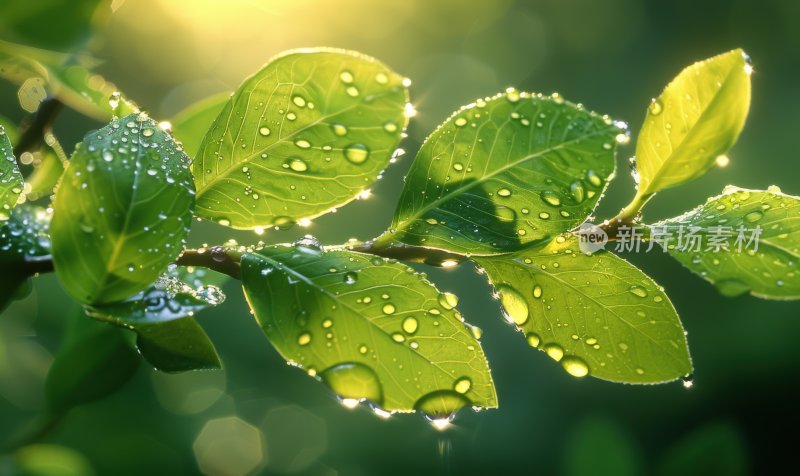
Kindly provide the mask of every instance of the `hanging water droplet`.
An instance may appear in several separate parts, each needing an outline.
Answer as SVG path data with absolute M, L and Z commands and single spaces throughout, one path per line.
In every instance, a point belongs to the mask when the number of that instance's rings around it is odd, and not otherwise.
M 532 347 L 536 348 L 540 345 L 541 340 L 538 334 L 534 333 L 530 333 L 526 334 L 526 340 L 528 344 Z
M 320 373 L 320 376 L 324 383 L 330 387 L 339 397 L 353 400 L 357 402 L 364 400 L 370 401 L 380 405 L 383 401 L 383 391 L 378 377 L 372 368 L 360 363 L 351 362 L 336 365 Z

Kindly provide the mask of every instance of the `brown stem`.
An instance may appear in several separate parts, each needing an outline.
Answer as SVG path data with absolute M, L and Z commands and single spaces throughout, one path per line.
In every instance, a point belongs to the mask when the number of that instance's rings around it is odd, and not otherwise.
M 22 153 L 35 150 L 43 143 L 46 133 L 50 131 L 53 123 L 57 115 L 63 108 L 63 103 L 56 99 L 51 97 L 44 100 L 40 105 L 35 115 L 34 115 L 23 124 L 23 129 L 16 146 L 14 149 L 14 155 L 19 158 Z

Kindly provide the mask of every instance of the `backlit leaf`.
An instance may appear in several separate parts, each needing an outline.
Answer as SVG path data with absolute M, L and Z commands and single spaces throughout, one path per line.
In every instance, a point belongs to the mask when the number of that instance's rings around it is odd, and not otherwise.
M 718 156 L 725 153 L 732 147 L 743 127 L 749 110 L 751 86 L 750 81 L 751 66 L 748 58 L 740 48 L 694 64 L 683 70 L 665 89 L 661 95 L 651 103 L 637 141 L 636 153 L 638 177 L 638 195 L 644 196 L 672 187 L 699 177 L 713 167 Z
M 248 78 L 231 97 L 205 137 L 197 155 L 193 170 L 197 181 L 197 214 L 235 228 L 249 229 L 272 226 L 284 227 L 304 218 L 313 218 L 349 202 L 370 185 L 388 164 L 407 121 L 403 111 L 408 98 L 403 78 L 372 58 L 348 51 L 328 49 L 307 49 L 285 53 L 275 58 L 252 77 Z
M 497 406 L 495 391 L 488 366 L 480 345 L 455 308 L 457 300 L 452 294 L 438 292 L 434 286 L 405 265 L 349 251 L 322 251 L 310 243 L 295 246 L 275 246 L 242 257 L 242 277 L 245 294 L 258 322 L 271 342 L 286 360 L 305 369 L 322 380 L 347 403 L 365 400 L 385 411 L 418 411 L 434 419 L 448 418 L 465 405 L 491 409 Z
M 530 244 L 547 240 L 583 222 L 595 207 L 615 169 L 614 152 L 621 130 L 608 119 L 565 101 L 559 96 L 545 97 L 510 90 L 504 94 L 466 106 L 452 116 L 425 140 L 411 168 L 389 232 L 378 239 L 383 244 L 395 242 L 441 249 L 463 254 L 490 255 L 519 250 Z
M 659 234 L 659 243 L 666 244 L 668 253 L 685 266 L 716 286 L 723 295 L 732 296 L 748 293 L 761 298 L 785 300 L 800 299 L 800 197 L 783 194 L 776 186 L 764 191 L 750 190 L 729 186 L 718 196 L 710 198 L 706 203 L 678 217 L 654 224 L 651 229 Z
M 588 375 L 611 381 L 630 383 L 660 383 L 686 376 L 693 371 L 682 325 L 672 304 L 659 286 L 637 268 L 613 254 L 602 251 L 590 256 L 581 253 L 574 236 L 564 235 L 540 249 L 509 256 L 477 259 L 497 291 L 508 320 L 524 333 L 528 343 L 560 363 L 567 372 L 577 377 Z
M 144 115 L 130 115 L 86 136 L 73 155 L 56 194 L 52 224 L 53 258 L 57 275 L 65 289 L 83 304 L 100 304 L 123 300 L 144 289 L 153 282 L 180 253 L 191 221 L 194 198 L 194 187 L 187 157 L 178 149 L 170 136 Z
M 13 209 L 8 220 L 0 223 L 0 280 L 0 312 L 4 310 L 10 301 L 24 297 L 30 290 L 29 277 L 21 267 L 27 257 L 33 257 L 44 256 L 50 253 L 50 247 L 49 228 L 51 215 L 44 207 L 34 206 L 27 203 Z

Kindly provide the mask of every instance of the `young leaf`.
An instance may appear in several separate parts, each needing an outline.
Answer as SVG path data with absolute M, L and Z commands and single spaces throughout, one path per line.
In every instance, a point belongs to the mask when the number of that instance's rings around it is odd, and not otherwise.
M 750 74 L 752 70 L 747 56 L 740 48 L 688 66 L 680 73 L 650 105 L 637 142 L 636 155 L 638 178 L 638 196 L 647 196 L 664 189 L 676 186 L 701 176 L 713 166 L 717 157 L 726 152 L 733 146 L 744 125 L 750 102 Z
M 93 401 L 108 395 L 122 387 L 133 375 L 138 367 L 139 359 L 123 336 L 122 331 L 79 315 L 64 343 L 56 356 L 48 374 L 45 391 L 50 412 L 57 414 L 64 412 L 75 406 Z
M 183 144 L 184 151 L 191 157 L 195 156 L 205 135 L 229 99 L 232 94 L 224 92 L 206 98 L 192 104 L 178 113 L 171 122 L 173 135 L 178 140 Z
M 25 296 L 30 289 L 30 285 L 26 283 L 29 276 L 22 270 L 21 266 L 27 257 L 43 256 L 50 253 L 50 246 L 49 229 L 51 214 L 44 208 L 26 203 L 13 209 L 8 220 L 0 223 L 0 282 L 0 313 L 13 300 Z
M 198 215 L 241 229 L 274 226 L 285 227 L 302 218 L 313 218 L 349 202 L 373 182 L 389 162 L 407 122 L 403 111 L 408 99 L 403 78 L 372 58 L 350 51 L 327 49 L 308 49 L 289 52 L 277 57 L 243 83 L 230 99 L 203 140 L 193 167 L 198 189 Z
M 16 205 L 19 196 L 23 190 L 24 182 L 16 162 L 13 152 L 13 147 L 5 131 L 4 127 L 0 124 L 0 221 L 7 220 L 10 212 Z
M 190 160 L 176 146 L 172 138 L 144 115 L 130 115 L 86 136 L 73 155 L 55 197 L 52 225 L 53 257 L 56 272 L 64 288 L 79 301 L 86 304 L 100 304 L 123 300 L 149 286 L 180 253 L 191 221 L 194 198 L 194 186 L 188 166 Z
M 242 278 L 245 295 L 258 321 L 268 338 L 286 360 L 303 368 L 323 381 L 347 403 L 365 400 L 385 411 L 419 411 L 433 419 L 448 418 L 465 405 L 491 409 L 498 405 L 490 372 L 480 345 L 455 308 L 457 300 L 452 294 L 438 292 L 433 285 L 407 267 L 398 263 L 349 251 L 321 251 L 314 243 L 306 242 L 298 245 L 270 247 L 242 256 Z
M 671 303 L 660 287 L 634 266 L 610 253 L 602 252 L 589 256 L 581 253 L 574 236 L 562 235 L 544 247 L 512 256 L 477 259 L 497 291 L 508 320 L 524 333 L 529 344 L 559 362 L 567 372 L 577 377 L 589 375 L 606 380 L 627 383 L 660 383 L 686 376 L 693 371 L 682 325 Z
M 503 94 L 466 106 L 452 116 L 426 139 L 411 168 L 389 232 L 378 239 L 384 243 L 398 242 L 435 248 L 463 254 L 488 255 L 510 252 L 546 240 L 583 222 L 594 208 L 614 171 L 615 138 L 623 132 L 609 120 L 563 100 L 560 96 L 544 97 L 510 90 Z
M 750 190 L 729 186 L 718 196 L 710 198 L 706 203 L 680 216 L 652 225 L 651 234 L 658 232 L 660 242 L 672 256 L 689 269 L 716 286 L 724 296 L 737 296 L 748 292 L 757 297 L 783 300 L 800 299 L 800 197 L 784 194 L 774 186 L 765 191 Z
M 146 290 L 122 302 L 86 308 L 87 314 L 96 319 L 112 323 L 137 332 L 137 346 L 142 355 L 157 369 L 167 372 L 220 368 L 221 364 L 213 344 L 205 332 L 192 316 L 199 311 L 219 304 L 224 301 L 225 295 L 214 285 L 202 285 L 195 288 L 178 280 L 176 270 L 165 275 Z

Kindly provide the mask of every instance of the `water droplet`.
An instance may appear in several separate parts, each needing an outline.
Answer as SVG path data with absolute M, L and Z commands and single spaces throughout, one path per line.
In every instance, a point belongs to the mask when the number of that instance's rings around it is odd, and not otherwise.
M 538 334 L 534 333 L 530 333 L 526 334 L 526 340 L 528 344 L 532 347 L 536 348 L 540 345 L 541 340 Z
M 341 72 L 339 76 L 341 81 L 347 84 L 353 83 L 354 79 L 353 74 L 346 70 Z
M 541 298 L 542 294 L 542 289 L 540 285 L 535 285 L 533 289 L 533 296 L 538 299 Z
M 467 119 L 463 117 L 459 117 L 455 119 L 454 124 L 458 127 L 462 127 L 466 125 L 468 121 L 467 120 Z
M 662 112 L 663 108 L 663 106 L 662 102 L 658 99 L 653 98 L 655 99 L 652 99 L 648 109 L 651 115 L 658 115 Z
M 293 96 L 292 101 L 296 106 L 301 107 L 301 108 L 306 106 L 306 101 L 303 97 L 299 96 Z
M 309 141 L 302 139 L 297 139 L 299 140 L 295 141 L 295 145 L 299 148 L 303 149 L 307 149 L 311 147 L 311 145 Z
M 308 345 L 311 341 L 311 334 L 308 332 L 302 332 L 298 337 L 298 344 L 302 346 Z
M 496 290 L 500 293 L 501 302 L 505 311 L 510 319 L 517 325 L 523 325 L 528 321 L 529 313 L 528 306 L 524 299 L 515 289 L 508 285 L 499 285 Z
M 452 309 L 456 307 L 458 303 L 458 298 L 456 295 L 449 292 L 444 292 L 439 294 L 438 301 L 439 305 L 445 309 Z
M 582 203 L 585 199 L 585 189 L 582 182 L 577 181 L 570 184 L 570 192 L 573 198 L 576 203 Z
M 296 158 L 291 158 L 284 166 L 296 172 L 304 172 L 308 170 L 308 166 L 302 159 Z
M 352 144 L 344 149 L 344 153 L 347 160 L 354 164 L 360 164 L 367 160 L 369 154 L 369 150 L 366 145 L 358 143 L 356 144 Z
M 331 124 L 331 129 L 333 130 L 334 134 L 341 137 L 346 135 L 348 131 L 345 125 L 334 123 L 336 124 Z
M 389 79 L 387 74 L 380 72 L 382 73 L 377 73 L 375 77 L 375 81 L 380 84 L 387 84 Z
M 561 201 L 559 197 L 553 192 L 549 191 L 544 191 L 541 196 L 544 201 L 550 205 L 557 206 L 561 205 Z
M 353 97 L 357 97 L 359 94 L 359 89 L 354 86 L 349 86 L 346 88 L 346 92 L 349 96 Z
M 463 377 L 455 381 L 453 389 L 460 394 L 466 394 L 470 390 L 472 382 L 468 377 Z
M 360 363 L 351 362 L 336 365 L 322 372 L 320 376 L 325 384 L 329 386 L 339 397 L 358 401 L 367 400 L 378 404 L 382 404 L 383 398 L 382 387 L 378 377 L 372 368 Z
M 387 132 L 392 133 L 397 132 L 398 128 L 397 124 L 391 121 L 384 123 L 383 129 Z
M 425 415 L 428 420 L 433 422 L 444 421 L 449 422 L 457 411 L 471 404 L 470 400 L 463 395 L 453 390 L 438 390 L 425 395 L 418 400 L 414 406 L 415 410 Z
M 638 375 L 643 375 L 645 373 L 644 369 L 640 368 L 636 368 L 635 371 Z
M 416 332 L 418 327 L 418 322 L 416 318 L 412 317 L 408 317 L 403 320 L 402 327 L 403 331 L 409 334 L 412 334 Z
M 715 162 L 718 167 L 723 168 L 728 166 L 730 162 L 730 158 L 726 155 L 720 155 L 716 157 Z
M 596 174 L 593 170 L 589 170 L 587 173 L 587 179 L 592 186 L 596 187 L 600 187 L 603 183 L 603 181 L 601 177 Z
M 560 361 L 564 355 L 564 350 L 560 345 L 553 343 L 550 344 L 546 344 L 543 349 L 547 355 L 556 361 Z
M 561 362 L 562 366 L 569 374 L 579 378 L 588 375 L 589 371 L 589 368 L 585 361 L 578 357 L 574 356 L 567 356 L 563 358 L 562 357 Z
M 343 279 L 345 284 L 351 285 L 356 283 L 358 279 L 358 274 L 355 272 L 350 271 L 352 272 L 349 272 L 345 273 Z
M 405 336 L 402 334 L 398 332 L 391 334 L 391 338 L 394 339 L 392 340 L 398 343 L 401 343 L 405 341 Z
M 639 286 L 634 285 L 629 288 L 630 292 L 635 295 L 641 298 L 647 297 L 648 293 L 645 289 Z
M 385 314 L 390 315 L 396 312 L 396 307 L 391 303 L 386 303 L 382 308 L 382 312 Z
M 507 188 L 502 188 L 497 191 L 497 195 L 501 197 L 508 197 L 512 195 L 512 191 Z
M 746 222 L 753 223 L 758 221 L 763 217 L 763 213 L 759 211 L 753 211 L 748 213 L 747 213 L 744 218 Z

